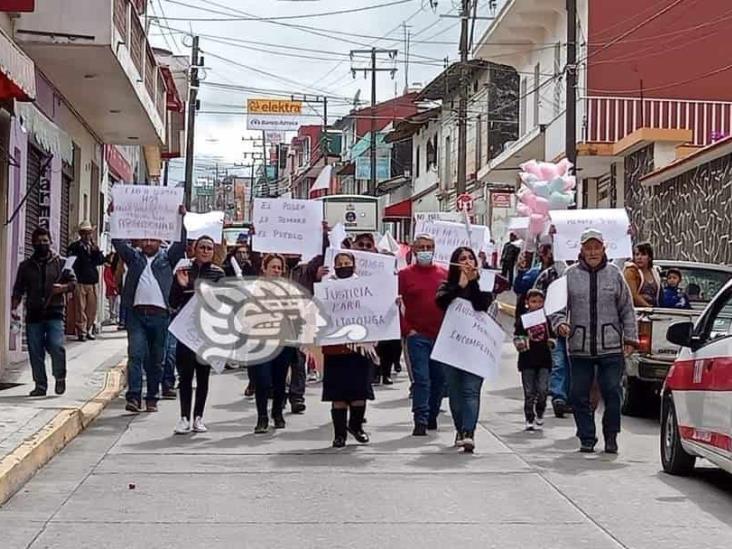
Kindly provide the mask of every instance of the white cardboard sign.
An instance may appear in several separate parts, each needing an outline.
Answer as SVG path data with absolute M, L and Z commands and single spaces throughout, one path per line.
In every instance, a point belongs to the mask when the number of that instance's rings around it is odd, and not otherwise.
M 463 246 L 470 247 L 477 254 L 483 247 L 486 240 L 486 235 L 487 227 L 479 225 L 475 225 L 471 226 L 470 237 L 464 223 L 456 223 L 440 221 L 424 221 L 418 223 L 414 234 L 419 234 L 423 233 L 430 234 L 435 239 L 435 249 L 434 262 L 448 265 L 452 254 L 456 248 Z
M 186 228 L 188 240 L 196 240 L 201 237 L 206 236 L 212 238 L 216 243 L 220 243 L 222 240 L 224 220 L 224 212 L 220 211 L 214 211 L 201 214 L 192 212 L 188 212 L 184 218 L 184 223 Z
M 431 355 L 432 359 L 479 376 L 485 378 L 494 378 L 500 363 L 502 348 L 505 338 L 505 334 L 502 328 L 488 313 L 475 311 L 469 301 L 459 298 L 453 301 L 446 313 Z
M 528 330 L 530 328 L 541 325 L 546 323 L 547 319 L 544 310 L 540 309 L 535 311 L 527 313 L 521 316 L 521 320 L 524 328 Z
M 324 263 L 332 272 L 335 266 L 334 264 L 335 256 L 341 252 L 347 252 L 352 254 L 356 260 L 355 273 L 359 278 L 369 277 L 386 274 L 395 274 L 397 267 L 397 257 L 389 255 L 355 250 L 337 250 L 333 248 L 327 248 L 324 260 Z
M 183 202 L 184 188 L 142 185 L 114 185 L 112 189 L 112 200 L 114 207 L 110 217 L 110 234 L 112 239 L 140 239 L 149 238 L 175 242 L 180 240 L 181 228 L 181 217 L 179 213 L 180 206 Z
M 590 228 L 599 230 L 603 235 L 609 259 L 632 257 L 632 241 L 628 231 L 630 223 L 626 209 L 620 209 L 559 210 L 550 212 L 551 221 L 557 231 L 554 237 L 554 257 L 558 260 L 576 260 L 580 251 L 580 237 L 583 231 Z
M 481 269 L 479 279 L 479 286 L 481 291 L 488 292 L 493 292 L 495 284 L 495 279 L 497 271 L 489 269 Z
M 566 275 L 551 283 L 547 289 L 545 300 L 544 310 L 547 315 L 550 315 L 558 312 L 565 308 L 566 308 L 568 300 L 568 288 Z
M 319 201 L 315 201 L 291 199 L 271 199 L 255 198 L 253 209 L 253 217 L 255 232 L 252 238 L 252 250 L 259 252 L 266 252 L 302 255 L 303 259 L 309 259 L 322 253 L 322 238 L 323 204 Z

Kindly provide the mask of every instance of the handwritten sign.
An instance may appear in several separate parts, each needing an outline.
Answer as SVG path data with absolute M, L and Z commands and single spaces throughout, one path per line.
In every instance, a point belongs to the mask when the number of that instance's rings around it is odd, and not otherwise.
M 545 314 L 550 315 L 556 313 L 566 308 L 568 300 L 568 288 L 566 275 L 551 283 L 547 289 L 545 300 L 544 308 Z
M 353 277 L 346 279 L 329 279 L 314 285 L 314 295 L 330 318 L 329 328 L 318 333 L 317 345 L 373 342 L 400 339 L 400 321 L 397 301 L 398 283 L 397 276 L 391 272 L 365 278 Z M 348 336 L 352 331 L 361 332 L 356 340 Z
M 415 226 L 422 222 L 444 221 L 453 222 L 461 222 L 462 218 L 462 214 L 459 212 L 419 212 L 414 214 Z M 418 234 L 416 230 L 414 234 Z
M 334 261 L 337 254 L 341 252 L 347 252 L 352 254 L 356 261 L 355 274 L 360 278 L 371 277 L 376 275 L 393 274 L 397 268 L 397 264 L 396 257 L 388 255 L 355 250 L 337 250 L 333 248 L 327 248 L 323 264 L 333 270 L 335 266 Z
M 346 230 L 342 223 L 339 222 L 334 225 L 329 233 L 329 238 L 330 246 L 336 248 L 340 248 L 344 240 L 346 240 L 348 237 Z
M 304 259 L 312 258 L 322 253 L 322 236 L 323 204 L 318 201 L 314 201 L 291 199 L 254 199 L 253 214 L 255 233 L 252 237 L 252 250 L 259 252 L 267 252 L 302 255 Z
M 487 269 L 481 269 L 479 279 L 479 286 L 481 291 L 486 292 L 493 292 L 495 285 L 495 278 L 498 271 Z
M 202 333 L 197 324 L 197 317 L 200 307 L 198 296 L 194 295 L 175 317 L 169 326 L 168 331 L 175 336 L 176 340 L 184 345 L 197 354 L 199 360 L 201 360 L 199 353 L 206 343 Z M 225 368 L 225 360 L 213 359 L 207 363 L 219 374 L 223 372 Z
M 484 378 L 495 378 L 501 357 L 502 348 L 505 338 L 505 333 L 501 327 L 488 313 L 475 311 L 469 301 L 459 298 L 454 300 L 447 311 L 431 355 L 432 359 Z
M 608 259 L 632 257 L 632 242 L 628 230 L 630 223 L 626 209 L 591 209 L 589 210 L 550 211 L 551 220 L 556 230 L 554 237 L 554 257 L 558 260 L 576 260 L 580 251 L 580 237 L 583 231 L 590 228 L 599 230 L 604 236 Z
M 423 221 L 418 224 L 414 234 L 419 234 L 424 233 L 432 235 L 435 241 L 435 250 L 434 261 L 438 263 L 448 264 L 452 254 L 456 248 L 463 246 L 470 247 L 477 254 L 483 247 L 486 240 L 485 232 L 488 230 L 486 226 L 472 225 L 469 238 L 465 224 L 441 221 Z
M 211 238 L 217 243 L 221 242 L 223 233 L 224 217 L 224 212 L 220 211 L 214 211 L 201 214 L 192 212 L 188 212 L 184 218 L 184 223 L 186 228 L 188 240 L 196 240 L 201 237 L 206 236 Z
M 139 239 L 148 238 L 164 240 L 171 242 L 179 241 L 181 233 L 181 217 L 179 213 L 180 206 L 183 202 L 183 188 L 141 185 L 115 185 L 112 189 L 112 198 L 114 209 L 110 217 L 110 231 L 112 239 Z

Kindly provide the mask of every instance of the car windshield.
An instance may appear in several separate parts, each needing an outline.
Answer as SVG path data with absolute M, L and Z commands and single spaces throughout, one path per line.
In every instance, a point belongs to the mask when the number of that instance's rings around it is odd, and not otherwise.
M 677 267 L 682 275 L 682 280 L 679 286 L 688 294 L 690 303 L 708 303 L 723 287 L 732 276 L 732 274 L 724 271 L 690 267 Z M 662 269 L 662 277 L 665 283 L 667 270 L 672 266 L 666 264 Z

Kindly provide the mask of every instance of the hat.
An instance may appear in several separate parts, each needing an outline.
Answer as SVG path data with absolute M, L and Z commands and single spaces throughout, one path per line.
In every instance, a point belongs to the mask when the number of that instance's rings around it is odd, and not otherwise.
M 80 223 L 78 231 L 92 231 L 93 229 L 91 222 L 87 220 L 85 220 Z
M 591 240 L 596 240 L 604 244 L 604 238 L 602 232 L 596 229 L 588 228 L 581 234 L 580 240 L 580 244 L 584 244 Z

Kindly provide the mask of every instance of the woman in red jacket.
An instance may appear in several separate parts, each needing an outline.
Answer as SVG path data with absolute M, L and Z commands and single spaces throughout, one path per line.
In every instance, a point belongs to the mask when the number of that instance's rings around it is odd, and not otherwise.
M 105 286 L 105 296 L 108 302 L 109 310 L 109 324 L 116 324 L 119 319 L 119 290 L 116 279 L 115 272 L 116 253 L 112 252 L 106 256 L 103 272 L 103 278 Z

